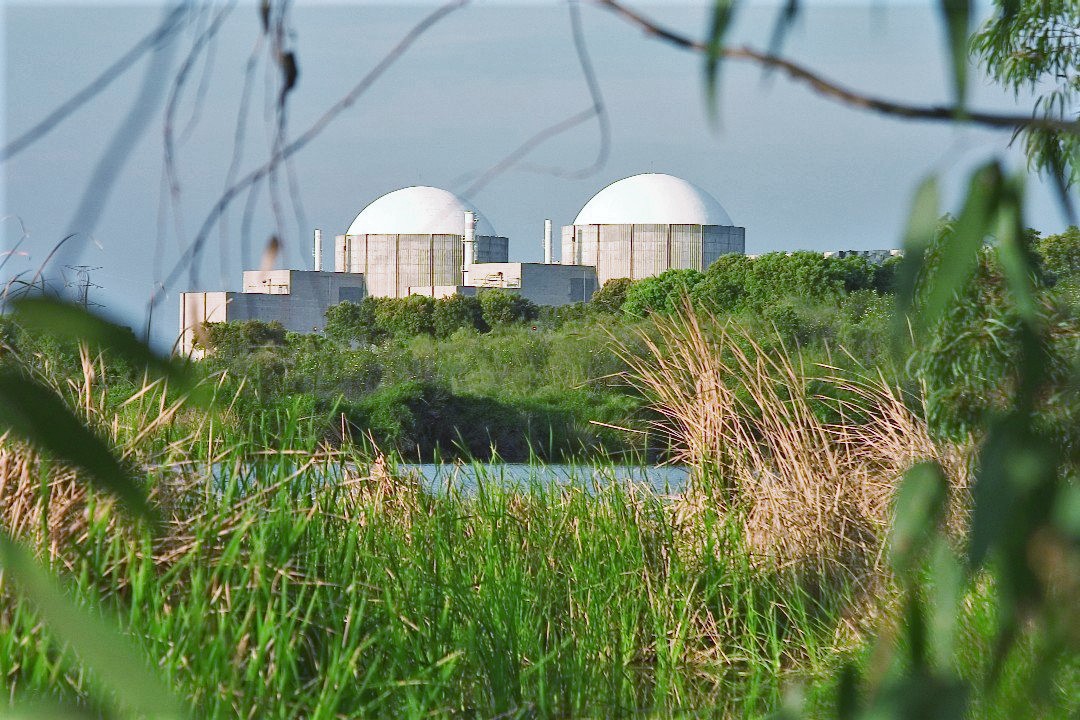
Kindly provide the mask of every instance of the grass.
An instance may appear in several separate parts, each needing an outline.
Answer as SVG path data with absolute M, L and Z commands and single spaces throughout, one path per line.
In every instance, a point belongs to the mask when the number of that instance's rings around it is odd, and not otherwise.
M 194 413 L 159 384 L 109 400 L 93 358 L 83 357 L 83 378 L 57 387 L 141 469 L 166 522 L 157 535 L 127 521 L 62 467 L 9 440 L 0 443 L 0 512 L 5 524 L 63 578 L 67 592 L 88 609 L 109 611 L 120 630 L 135 639 L 195 717 L 475 717 L 668 716 L 761 717 L 780 708 L 791 690 L 805 685 L 811 708 L 830 714 L 836 669 L 845 661 L 874 666 L 866 631 L 895 622 L 895 592 L 881 558 L 893 486 L 900 471 L 919 457 L 937 457 L 951 469 L 957 496 L 953 522 L 963 527 L 965 453 L 933 442 L 905 397 L 880 378 L 834 377 L 826 367 L 812 386 L 797 354 L 763 350 L 750 336 L 698 321 L 661 323 L 635 341 L 646 352 L 625 356 L 636 382 L 663 418 L 657 427 L 698 471 L 691 490 L 678 498 L 663 498 L 641 486 L 613 481 L 510 487 L 478 465 L 476 490 L 431 493 L 380 455 L 323 446 L 311 404 L 301 399 L 261 415 L 235 417 L 236 400 L 219 385 L 218 414 Z M 114 715 L 109 695 L 0 575 L 0 702 L 55 698 L 97 717 Z M 980 678 L 993 626 L 994 590 L 982 585 L 967 598 L 963 673 Z M 1036 677 L 1026 644 L 1010 659 L 1000 693 L 975 699 L 976 717 L 1022 715 L 1026 688 Z M 1053 674 L 1043 717 L 1075 715 L 1076 658 Z
M 221 458 L 219 485 L 172 489 L 172 523 L 156 540 L 135 530 L 119 533 L 113 521 L 91 521 L 74 537 L 55 529 L 49 551 L 67 576 L 70 592 L 85 603 L 110 605 L 200 717 L 497 715 L 530 716 L 661 714 L 713 708 L 718 716 L 760 712 L 778 702 L 784 672 L 796 665 L 811 667 L 827 658 L 836 617 L 787 577 L 758 571 L 746 563 L 738 534 L 718 525 L 695 537 L 712 545 L 703 553 L 678 525 L 670 504 L 639 487 L 618 484 L 554 488 L 537 484 L 513 491 L 483 482 L 476 493 L 431 495 L 356 456 L 284 456 L 254 464 L 239 453 Z M 0 617 L 0 674 L 13 694 L 42 693 L 78 701 L 87 694 L 88 680 L 73 658 L 62 653 L 25 603 L 14 601 Z M 95 500 L 84 498 L 92 518 Z M 66 478 L 51 488 L 56 498 Z

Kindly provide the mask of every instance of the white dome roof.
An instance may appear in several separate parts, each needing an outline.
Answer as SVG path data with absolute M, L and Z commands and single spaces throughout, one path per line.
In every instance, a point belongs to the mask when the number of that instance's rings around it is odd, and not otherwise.
M 365 207 L 356 217 L 347 230 L 348 235 L 377 234 L 441 234 L 464 235 L 464 211 L 469 210 L 476 212 L 476 235 L 496 235 L 490 223 L 476 209 L 448 191 L 428 186 L 413 186 L 391 192 L 380 197 Z
M 626 178 L 610 184 L 594 196 L 582 209 L 575 220 L 573 225 L 612 224 L 689 224 L 730 226 L 734 224 L 720 203 L 704 190 L 689 182 L 667 174 L 647 173 Z

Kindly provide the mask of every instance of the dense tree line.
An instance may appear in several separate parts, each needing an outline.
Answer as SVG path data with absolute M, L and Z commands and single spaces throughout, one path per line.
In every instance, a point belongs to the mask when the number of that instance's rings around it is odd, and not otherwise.
M 608 347 L 612 336 L 629 343 L 652 322 L 649 316 L 682 311 L 687 304 L 704 315 L 747 327 L 767 347 L 774 342 L 799 348 L 811 369 L 815 364 L 850 367 L 853 372 L 886 371 L 916 394 L 926 392 L 932 423 L 943 434 L 964 435 L 1004 402 L 1016 367 L 1016 320 L 1005 299 L 1002 272 L 992 243 L 980 250 L 978 270 L 929 339 L 902 367 L 893 367 L 888 353 L 898 257 L 877 265 L 861 257 L 826 257 L 812 252 L 774 253 L 759 256 L 725 255 L 704 271 L 675 270 L 634 282 L 622 278 L 607 282 L 588 303 L 539 308 L 509 290 L 484 290 L 474 297 L 375 299 L 337 305 L 328 311 L 326 335 L 297 335 L 274 323 L 248 322 L 210 325 L 203 337 L 210 352 L 204 366 L 247 379 L 249 396 L 264 404 L 304 396 L 314 408 L 346 415 L 355 431 L 416 456 L 429 456 L 435 447 L 485 458 L 495 447 L 505 458 L 524 458 L 532 451 L 552 459 L 583 452 L 661 452 L 643 436 L 611 430 L 594 422 L 645 429 L 648 419 L 639 399 L 617 379 L 622 366 Z M 1059 235 L 1029 234 L 1030 248 L 1040 259 L 1043 310 L 1056 321 L 1055 367 L 1063 369 L 1077 358 L 1077 289 L 1080 285 L 1080 232 L 1073 228 Z M 1062 398 L 1047 398 L 1063 441 L 1072 444 Z M 942 219 L 936 245 L 946 243 L 954 227 L 950 218 Z

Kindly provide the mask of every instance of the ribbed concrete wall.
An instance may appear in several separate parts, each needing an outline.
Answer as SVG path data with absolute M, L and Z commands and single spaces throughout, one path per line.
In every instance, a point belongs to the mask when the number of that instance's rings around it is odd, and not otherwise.
M 669 269 L 705 269 L 722 254 L 745 252 L 745 228 L 730 226 L 708 226 L 684 224 L 606 224 L 599 225 L 567 226 L 563 228 L 563 265 L 595 265 L 598 280 L 601 285 L 611 278 L 629 278 L 634 280 L 657 275 Z
M 462 281 L 461 270 L 463 258 L 462 236 L 445 234 L 420 235 L 398 234 L 370 234 L 366 235 L 340 235 L 335 240 L 335 271 L 350 273 L 361 273 L 365 276 L 368 294 L 377 297 L 406 297 L 411 288 L 460 285 Z M 506 262 L 508 254 L 508 238 L 495 236 L 477 236 L 476 241 L 477 262 Z

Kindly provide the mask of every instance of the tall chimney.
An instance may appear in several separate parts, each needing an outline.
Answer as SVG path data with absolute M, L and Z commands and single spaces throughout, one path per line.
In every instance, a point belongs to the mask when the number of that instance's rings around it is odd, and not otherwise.
M 317 228 L 314 232 L 313 254 L 314 258 L 314 270 L 318 272 L 322 271 L 322 257 L 323 253 L 322 240 L 322 230 Z
M 553 263 L 552 232 L 552 224 L 550 219 L 545 219 L 544 228 L 544 263 L 549 265 Z
M 471 267 L 475 259 L 475 233 L 476 219 L 474 211 L 466 210 L 464 214 L 463 259 L 463 284 L 468 286 Z

